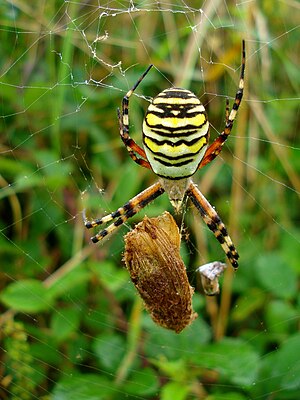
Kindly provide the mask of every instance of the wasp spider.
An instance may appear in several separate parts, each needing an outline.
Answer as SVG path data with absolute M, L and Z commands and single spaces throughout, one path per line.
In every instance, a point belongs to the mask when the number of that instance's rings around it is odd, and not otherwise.
M 242 61 L 239 85 L 231 111 L 229 113 L 229 101 L 226 99 L 225 128 L 213 142 L 208 146 L 209 134 L 209 124 L 205 109 L 200 100 L 189 90 L 173 87 L 164 90 L 155 97 L 149 106 L 143 122 L 143 149 L 129 136 L 129 99 L 151 68 L 151 64 L 132 88 L 124 97 L 122 101 L 121 112 L 118 108 L 118 116 L 121 138 L 128 151 L 131 158 L 138 164 L 153 171 L 160 178 L 157 182 L 131 199 L 126 204 L 110 214 L 90 221 L 85 219 L 85 226 L 89 229 L 116 220 L 90 239 L 96 243 L 108 235 L 147 205 L 166 191 L 176 211 L 180 210 L 184 197 L 189 197 L 200 213 L 201 217 L 220 243 L 233 267 L 237 269 L 239 256 L 223 222 L 215 210 L 200 191 L 190 177 L 198 170 L 211 162 L 220 152 L 231 131 L 243 95 L 245 63 L 245 42 L 242 40 Z

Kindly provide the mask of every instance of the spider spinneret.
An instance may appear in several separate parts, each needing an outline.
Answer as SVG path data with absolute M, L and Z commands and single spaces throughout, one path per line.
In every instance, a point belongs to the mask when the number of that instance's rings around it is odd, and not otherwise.
M 143 150 L 129 135 L 129 101 L 130 97 L 152 67 L 151 64 L 131 89 L 127 92 L 122 101 L 121 112 L 118 108 L 120 136 L 131 158 L 138 164 L 153 171 L 160 178 L 157 182 L 134 197 L 116 211 L 101 218 L 89 221 L 85 219 L 85 226 L 89 229 L 116 220 L 90 239 L 96 243 L 111 233 L 118 227 L 163 193 L 166 191 L 176 211 L 180 210 L 182 202 L 185 196 L 189 197 L 199 212 L 204 221 L 220 243 L 234 269 L 238 267 L 238 253 L 230 237 L 224 224 L 215 210 L 200 191 L 191 178 L 194 173 L 212 161 L 220 152 L 231 131 L 243 95 L 244 85 L 245 59 L 245 41 L 242 40 L 242 62 L 239 84 L 231 111 L 229 113 L 229 103 L 227 98 L 225 117 L 225 128 L 209 146 L 209 124 L 204 106 L 194 93 L 185 89 L 172 87 L 164 90 L 153 99 L 148 108 L 143 123 Z

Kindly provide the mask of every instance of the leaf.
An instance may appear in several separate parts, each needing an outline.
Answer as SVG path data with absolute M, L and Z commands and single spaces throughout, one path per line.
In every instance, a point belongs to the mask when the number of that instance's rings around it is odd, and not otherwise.
M 154 325 L 152 321 L 147 328 L 149 338 L 145 344 L 145 352 L 151 359 L 164 356 L 170 360 L 176 360 L 180 357 L 187 359 L 198 359 L 198 355 L 202 350 L 204 344 L 208 343 L 211 337 L 211 330 L 204 320 L 203 321 L 199 316 L 191 325 L 178 334 L 164 328 Z
M 83 284 L 89 280 L 91 275 L 89 270 L 85 268 L 84 262 L 68 273 L 60 277 L 60 279 L 54 282 L 49 289 L 49 293 L 51 293 L 51 296 L 56 297 L 63 295 L 70 292 L 71 290 L 75 290 L 78 286 Z
M 123 286 L 129 282 L 129 274 L 125 268 L 118 268 L 115 264 L 110 261 L 102 261 L 100 266 L 99 262 L 89 261 L 89 267 L 99 278 L 106 288 L 115 293 L 118 293 Z
M 289 302 L 280 300 L 274 300 L 266 305 L 266 309 L 265 316 L 266 324 L 269 332 L 280 334 L 284 334 L 288 335 L 292 327 L 294 331 L 295 330 L 299 321 L 299 314 L 297 310 L 293 308 L 293 307 Z
M 258 288 L 250 288 L 243 296 L 238 298 L 232 313 L 232 317 L 233 321 L 238 321 L 238 322 L 247 320 L 251 314 L 260 309 L 264 306 L 266 300 L 267 294 L 262 290 Z
M 157 376 L 153 369 L 149 368 L 144 368 L 139 371 L 135 371 L 130 377 L 122 389 L 131 394 L 137 396 L 148 396 L 156 394 L 159 388 L 159 384 Z
M 27 279 L 12 283 L 8 286 L 3 291 L 0 298 L 3 303 L 7 306 L 15 310 L 20 312 L 35 313 L 39 312 L 44 311 L 50 308 L 52 304 L 52 299 L 44 285 L 40 281 L 31 279 Z
M 256 266 L 256 274 L 257 278 L 262 286 L 269 291 L 275 295 L 281 298 L 290 299 L 294 297 L 297 293 L 297 277 L 293 269 L 287 264 L 283 260 L 280 254 L 274 252 L 262 255 L 258 258 Z
M 94 340 L 92 346 L 93 350 L 97 357 L 102 367 L 103 367 L 110 371 L 116 371 L 125 353 L 125 341 L 121 336 L 117 335 L 113 335 L 109 333 L 104 333 L 106 334 L 98 335 Z
M 261 362 L 261 364 L 257 381 L 253 387 L 251 398 L 265 398 L 266 395 L 272 393 L 279 393 L 279 397 L 273 397 L 277 399 L 285 398 L 294 399 L 299 398 L 300 384 L 299 375 L 300 377 L 300 362 L 299 358 L 300 350 L 300 334 L 298 333 L 286 340 L 278 350 L 268 354 L 264 358 Z M 282 396 L 284 392 L 285 397 Z
M 279 350 L 277 354 L 278 362 L 276 365 L 277 368 L 282 377 L 282 388 L 287 389 L 300 389 L 300 379 L 299 381 L 300 373 L 300 361 L 299 357 L 300 351 L 300 334 L 298 333 L 287 339 L 287 340 Z
M 52 316 L 51 324 L 52 334 L 55 339 L 59 341 L 65 340 L 67 338 L 75 331 L 77 330 L 79 325 L 80 321 L 81 314 L 78 309 L 73 308 L 69 308 L 63 309 L 58 308 Z
M 206 347 L 204 351 L 198 354 L 198 365 L 206 368 L 210 368 L 220 372 L 223 379 L 238 385 L 251 386 L 256 379 L 258 367 L 259 356 L 249 344 L 240 339 L 224 338 L 223 340 Z
M 174 399 L 178 400 L 182 400 L 186 399 L 189 392 L 189 388 L 187 385 L 183 385 L 182 383 L 175 382 L 172 382 L 168 383 L 162 388 L 161 393 L 161 400 L 174 400 Z
M 52 400 L 68 400 L 72 399 L 91 400 L 106 400 L 112 398 L 113 394 L 114 394 L 113 383 L 103 376 L 94 374 L 73 374 L 68 377 L 64 378 L 57 383 L 53 391 L 53 395 L 51 397 Z
M 242 394 L 243 393 L 233 392 L 225 392 L 227 393 L 221 392 L 223 393 L 216 393 L 212 395 L 207 397 L 207 400 L 248 400 L 249 398 Z

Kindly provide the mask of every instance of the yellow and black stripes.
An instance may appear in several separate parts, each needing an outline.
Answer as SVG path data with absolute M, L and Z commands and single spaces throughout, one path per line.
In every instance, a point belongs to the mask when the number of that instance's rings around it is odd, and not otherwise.
M 191 181 L 187 190 L 186 193 L 198 210 L 200 212 L 201 216 L 208 227 L 214 234 L 217 240 L 218 240 L 234 269 L 238 269 L 238 261 L 239 255 L 230 237 L 224 224 L 213 207 L 210 204 L 195 184 Z
M 130 218 L 140 211 L 144 207 L 165 192 L 160 182 L 157 182 L 130 200 L 122 207 L 121 207 L 114 212 L 103 217 L 102 218 L 89 221 L 85 220 L 85 225 L 87 229 L 89 229 L 109 222 L 116 219 L 113 223 L 91 238 L 91 239 L 95 244 L 111 233 Z
M 180 179 L 188 177 L 194 174 L 203 156 L 207 146 L 208 139 L 209 125 L 204 107 L 198 98 L 189 90 L 178 88 L 170 88 L 163 91 L 157 96 L 153 100 L 148 109 L 143 124 L 143 140 L 146 156 L 154 172 L 159 176 L 169 179 Z

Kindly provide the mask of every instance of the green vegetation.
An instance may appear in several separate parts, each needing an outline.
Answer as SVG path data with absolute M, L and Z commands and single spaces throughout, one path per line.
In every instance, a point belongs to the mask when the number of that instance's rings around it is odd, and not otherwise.
M 299 88 L 299 5 L 295 2 L 202 2 L 203 11 L 188 8 L 197 2 L 135 2 L 97 2 L 28 2 L 21 0 L 0 3 L 0 100 L 1 146 L 0 169 L 0 228 L 1 284 L 0 289 L 1 399 L 86 400 L 152 399 L 173 400 L 197 399 L 222 400 L 270 399 L 277 400 L 300 398 L 300 347 L 299 318 L 300 235 Z M 197 291 L 193 297 L 194 307 L 199 316 L 191 326 L 178 335 L 155 325 L 144 310 L 122 261 L 123 236 L 129 229 L 128 224 L 102 245 L 91 244 L 82 219 L 82 209 L 95 218 L 113 211 L 154 181 L 155 175 L 131 161 L 119 138 L 116 111 L 124 94 L 151 62 L 155 65 L 130 102 L 130 121 L 134 139 L 140 143 L 143 113 L 148 103 L 142 97 L 153 96 L 173 83 L 193 90 L 207 107 L 213 139 L 225 124 L 225 96 L 234 97 L 238 84 L 242 37 L 246 40 L 246 91 L 232 133 L 219 158 L 195 175 L 195 181 L 222 217 L 240 253 L 240 269 L 234 274 L 229 266 L 221 282 L 221 295 L 210 299 Z M 186 214 L 182 251 L 192 284 L 196 267 L 209 261 L 225 260 L 223 250 L 189 203 Z M 156 216 L 172 209 L 166 196 L 162 196 L 132 220 L 132 224 L 142 219 L 143 215 Z

